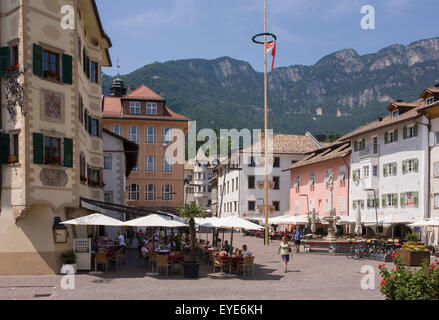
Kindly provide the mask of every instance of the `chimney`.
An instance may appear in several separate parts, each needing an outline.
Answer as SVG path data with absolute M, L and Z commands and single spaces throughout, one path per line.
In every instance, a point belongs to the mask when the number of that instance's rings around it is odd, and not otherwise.
M 135 85 L 131 85 L 130 87 L 130 91 L 134 91 L 136 89 Z

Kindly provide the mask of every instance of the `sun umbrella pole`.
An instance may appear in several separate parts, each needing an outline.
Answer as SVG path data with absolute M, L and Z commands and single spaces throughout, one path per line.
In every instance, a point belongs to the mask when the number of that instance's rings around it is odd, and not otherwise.
M 234 228 L 232 228 L 231 233 L 231 241 L 230 246 L 232 251 L 233 245 L 233 238 Z

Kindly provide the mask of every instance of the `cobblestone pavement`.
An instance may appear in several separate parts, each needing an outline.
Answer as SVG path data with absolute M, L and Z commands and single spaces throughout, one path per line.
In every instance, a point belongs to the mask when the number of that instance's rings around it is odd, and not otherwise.
M 184 279 L 181 273 L 170 274 L 166 277 L 152 273 L 145 267 L 137 265 L 134 251 L 130 250 L 127 263 L 118 272 L 113 268 L 104 274 L 91 275 L 87 273 L 81 273 L 75 276 L 75 290 L 60 290 L 61 276 L 0 276 L 0 299 L 30 299 L 34 300 L 67 299 L 171 299 L 197 300 L 284 299 L 290 300 L 311 299 L 358 299 L 362 300 L 383 299 L 379 291 L 380 276 L 377 268 L 380 262 L 367 260 L 358 261 L 349 259 L 344 256 L 332 256 L 325 253 L 300 253 L 294 255 L 287 274 L 283 272 L 281 260 L 277 253 L 279 241 L 272 241 L 269 247 L 263 245 L 263 240 L 234 234 L 234 246 L 240 246 L 245 243 L 255 255 L 255 268 L 253 277 L 245 277 L 220 273 L 212 274 L 212 268 L 205 263 L 200 266 L 200 279 Z M 362 277 L 361 268 L 366 265 L 372 266 L 375 272 L 375 289 L 362 290 L 360 283 Z

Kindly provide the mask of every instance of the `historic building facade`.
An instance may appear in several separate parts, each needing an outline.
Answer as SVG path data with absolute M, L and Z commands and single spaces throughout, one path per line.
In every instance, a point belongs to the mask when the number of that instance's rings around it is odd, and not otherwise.
M 174 112 L 166 106 L 166 100 L 144 85 L 133 90 L 128 93 L 121 79 L 115 79 L 111 89 L 111 95 L 104 98 L 103 104 L 104 124 L 105 128 L 139 144 L 139 157 L 138 164 L 131 173 L 127 181 L 127 205 L 142 208 L 156 210 L 175 210 L 184 205 L 184 153 L 184 138 L 187 133 L 189 119 Z M 165 153 L 172 144 L 181 142 L 180 149 L 181 153 L 175 152 L 170 156 Z
M 111 66 L 109 51 L 112 43 L 102 28 L 95 0 L 18 1 L 0 1 L 0 64 L 3 70 L 1 74 L 1 129 L 0 142 L 2 174 L 1 180 L 0 251 L 0 274 L 51 274 L 60 272 L 60 252 L 72 248 L 72 236 L 86 236 L 86 231 L 69 227 L 67 231 L 59 222 L 88 213 L 80 207 L 80 198 L 103 200 L 102 180 L 103 156 L 101 98 L 101 66 Z M 66 30 L 61 27 L 61 9 L 64 4 L 74 7 L 75 28 Z

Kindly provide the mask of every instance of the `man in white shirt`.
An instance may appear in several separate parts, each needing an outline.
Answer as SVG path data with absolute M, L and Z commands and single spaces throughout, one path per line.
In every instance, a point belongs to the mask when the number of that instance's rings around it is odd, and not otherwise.
M 243 245 L 242 248 L 243 252 L 242 250 L 242 256 L 245 257 L 251 256 L 253 255 L 251 251 L 248 250 L 247 245 Z
M 125 239 L 121 232 L 118 232 L 118 237 L 119 245 L 120 247 L 124 247 L 125 245 Z
M 141 250 L 142 255 L 144 258 L 148 256 L 149 251 L 148 250 L 146 242 L 142 247 Z

